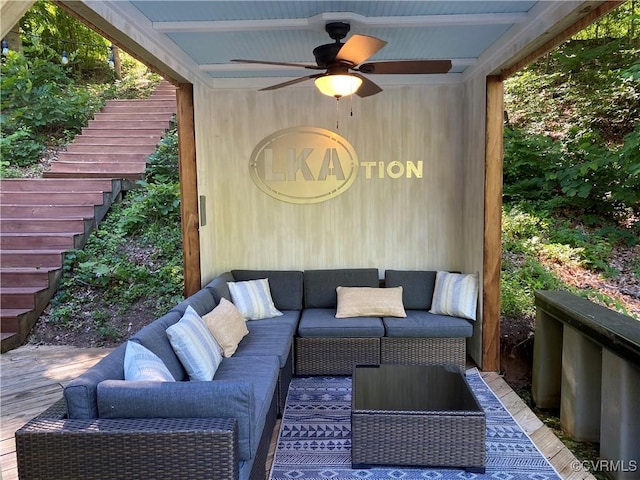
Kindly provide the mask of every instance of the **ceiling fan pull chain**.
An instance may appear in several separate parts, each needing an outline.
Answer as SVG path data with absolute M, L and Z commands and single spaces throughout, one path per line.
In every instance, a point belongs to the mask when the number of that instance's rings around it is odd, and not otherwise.
M 339 97 L 336 97 L 336 130 L 339 130 Z

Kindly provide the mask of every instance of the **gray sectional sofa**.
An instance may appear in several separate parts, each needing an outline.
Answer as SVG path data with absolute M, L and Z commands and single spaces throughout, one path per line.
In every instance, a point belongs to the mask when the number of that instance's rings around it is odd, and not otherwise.
M 20 479 L 97 478 L 264 479 L 268 448 L 277 417 L 283 411 L 291 375 L 350 375 L 355 364 L 403 363 L 423 364 L 448 363 L 464 366 L 466 337 L 472 336 L 473 326 L 467 319 L 429 313 L 436 277 L 433 271 L 387 271 L 381 281 L 377 269 L 336 269 L 297 271 L 239 270 L 224 273 L 129 339 L 142 345 L 159 357 L 177 382 L 124 381 L 125 344 L 120 346 L 66 387 L 61 401 L 15 433 Z M 201 317 L 215 308 L 222 299 L 233 299 L 227 282 L 240 282 L 267 278 L 273 303 L 283 315 L 246 322 L 248 333 L 240 342 L 233 356 L 223 359 L 212 381 L 191 381 L 165 333 L 167 328 L 179 322 L 190 305 Z M 336 318 L 337 286 L 382 288 L 401 287 L 406 318 L 378 317 Z

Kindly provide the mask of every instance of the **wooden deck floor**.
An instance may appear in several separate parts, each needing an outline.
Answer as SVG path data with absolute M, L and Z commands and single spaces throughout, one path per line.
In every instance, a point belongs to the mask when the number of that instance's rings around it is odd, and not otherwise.
M 24 346 L 0 356 L 0 398 L 1 418 L 0 457 L 1 471 L 0 480 L 18 479 L 15 452 L 14 432 L 30 419 L 39 414 L 62 396 L 62 391 L 65 385 L 100 359 L 109 353 L 110 349 L 81 349 L 72 347 L 32 346 Z M 485 380 L 518 422 L 558 471 L 564 479 L 576 480 L 581 479 L 595 479 L 587 471 L 577 472 L 572 469 L 572 462 L 576 459 L 571 453 L 519 398 L 497 373 L 482 373 Z M 273 445 L 269 459 L 272 459 Z

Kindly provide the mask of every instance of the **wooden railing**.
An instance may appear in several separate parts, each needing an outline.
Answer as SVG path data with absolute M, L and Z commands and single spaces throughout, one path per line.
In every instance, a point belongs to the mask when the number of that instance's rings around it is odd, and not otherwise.
M 640 321 L 621 314 L 565 291 L 536 291 L 535 295 L 536 313 L 532 387 L 534 403 L 541 408 L 560 408 L 561 427 L 576 440 L 600 442 L 600 469 L 607 471 L 616 479 L 640 479 Z

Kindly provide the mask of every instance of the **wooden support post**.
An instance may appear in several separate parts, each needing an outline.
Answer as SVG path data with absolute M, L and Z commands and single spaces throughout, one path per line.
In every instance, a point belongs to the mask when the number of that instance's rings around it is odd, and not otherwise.
M 187 297 L 197 292 L 201 287 L 200 246 L 199 231 L 198 201 L 194 111 L 193 84 L 180 83 L 177 93 L 179 165 L 179 171 L 181 195 L 181 209 L 184 267 L 184 295 Z
M 501 226 L 502 204 L 503 138 L 503 83 L 500 77 L 490 75 L 487 79 L 486 94 L 486 138 L 485 161 L 484 221 L 483 264 L 482 345 L 482 370 L 497 371 L 500 367 L 500 285 L 501 263 Z

